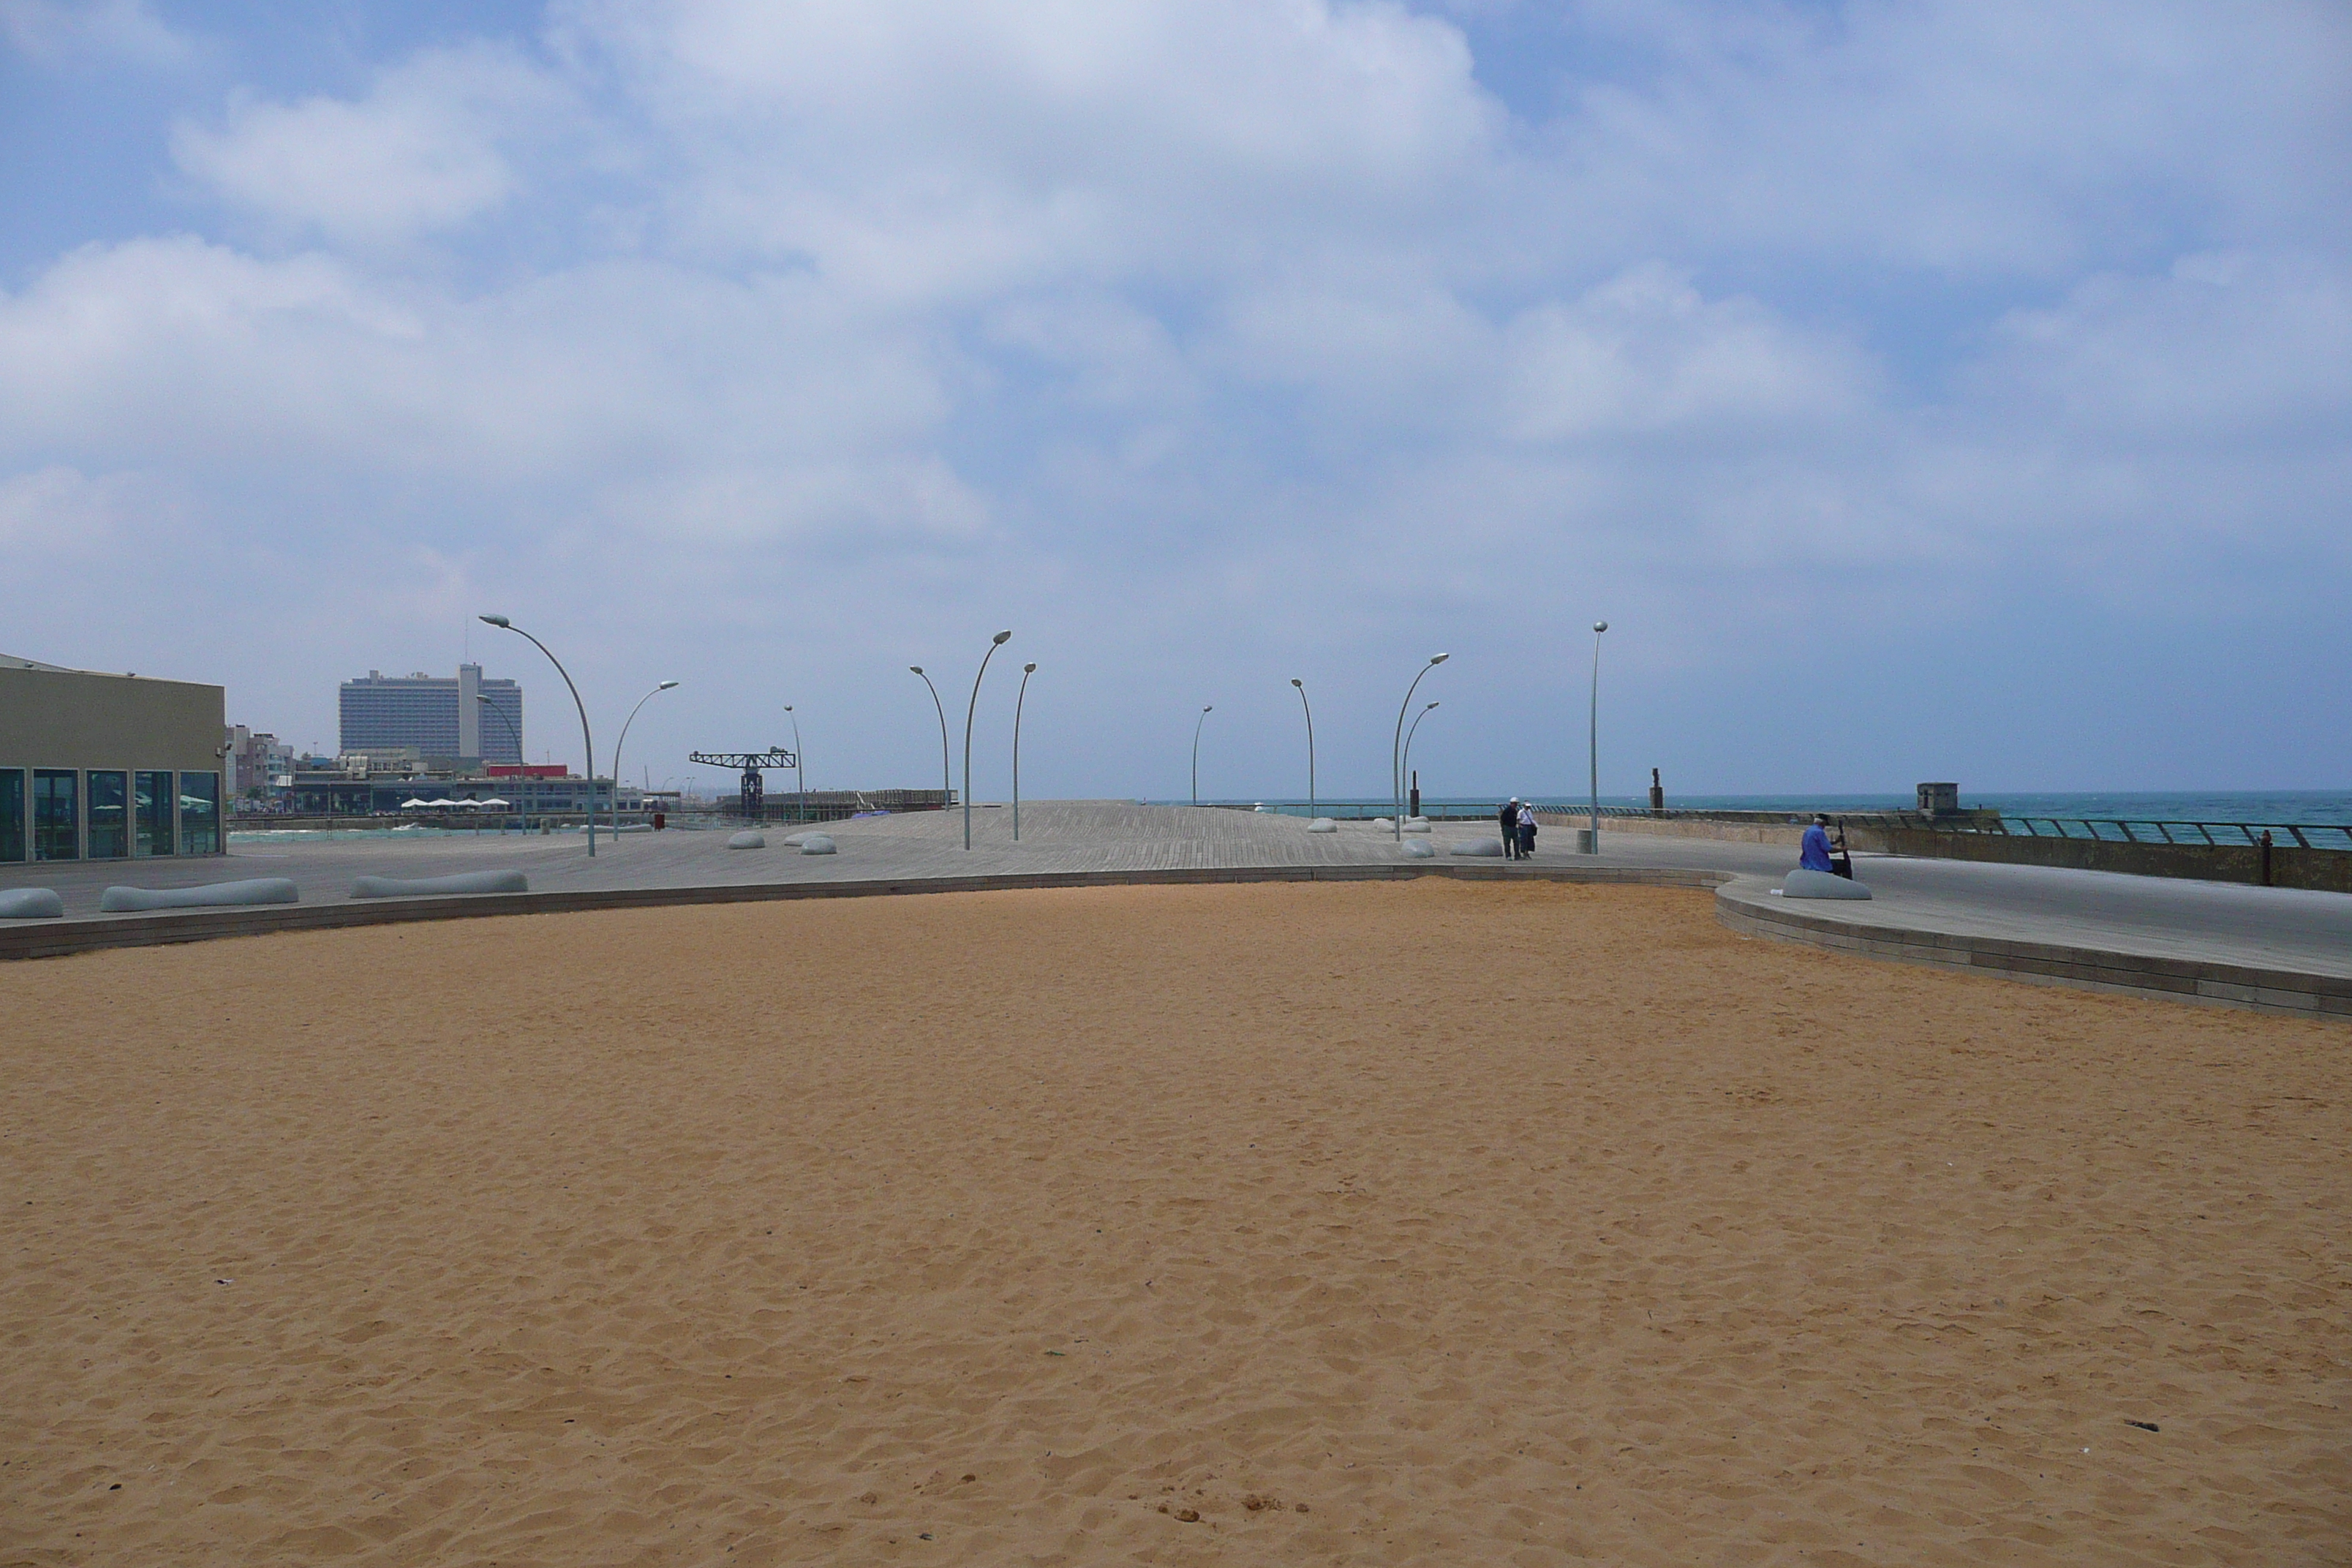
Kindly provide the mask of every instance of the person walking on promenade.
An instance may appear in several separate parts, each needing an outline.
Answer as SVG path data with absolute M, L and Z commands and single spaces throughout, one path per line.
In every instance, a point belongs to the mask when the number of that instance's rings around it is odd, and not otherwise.
M 1517 858 L 1518 855 L 1517 809 L 1520 804 L 1516 796 L 1500 807 L 1498 824 L 1506 858 Z
M 1537 832 L 1537 825 L 1532 805 L 1522 801 L 1517 807 L 1516 826 L 1519 858 L 1530 858 L 1533 855 Z

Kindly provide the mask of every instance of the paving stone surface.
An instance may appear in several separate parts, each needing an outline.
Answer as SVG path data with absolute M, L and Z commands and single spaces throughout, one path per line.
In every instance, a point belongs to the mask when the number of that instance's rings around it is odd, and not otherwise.
M 294 879 L 306 905 L 343 902 L 359 875 L 425 877 L 489 868 L 522 869 L 534 891 L 913 879 L 1032 873 L 1409 864 L 1396 838 L 1364 823 L 1344 823 L 1335 834 L 1311 835 L 1297 816 L 1110 801 L 1024 802 L 1016 843 L 1009 807 L 975 805 L 971 850 L 963 848 L 963 814 L 918 813 L 825 825 L 840 852 L 806 858 L 782 843 L 790 825 L 769 825 L 765 850 L 728 850 L 726 829 L 604 836 L 592 860 L 582 835 L 394 835 L 327 842 L 236 837 L 226 858 L 0 867 L 0 887 L 53 886 L 65 897 L 70 921 L 95 917 L 101 890 L 113 883 L 155 888 L 269 875 Z M 1862 856 L 1856 870 L 1878 896 L 1870 904 L 1805 903 L 1807 913 L 1853 922 L 1858 941 L 1873 929 L 2062 945 L 2145 956 L 2352 977 L 2352 896 L 2051 868 Z M 1534 868 L 1568 864 L 1720 871 L 1776 880 L 1793 862 L 1781 847 L 1608 833 L 1604 823 L 1601 856 L 1577 856 L 1571 831 L 1550 825 L 1540 834 Z M 1435 848 L 1491 831 L 1477 824 L 1435 824 Z

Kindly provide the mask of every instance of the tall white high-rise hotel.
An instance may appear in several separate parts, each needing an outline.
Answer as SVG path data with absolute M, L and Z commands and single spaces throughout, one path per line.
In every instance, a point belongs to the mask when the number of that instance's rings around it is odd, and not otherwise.
M 340 686 L 340 751 L 345 755 L 411 748 L 425 758 L 478 759 L 494 763 L 522 763 L 523 708 L 520 685 L 512 679 L 484 679 L 478 665 L 462 664 L 455 679 L 431 677 L 421 672 L 404 678 L 387 678 L 373 670 L 365 679 L 344 681 Z

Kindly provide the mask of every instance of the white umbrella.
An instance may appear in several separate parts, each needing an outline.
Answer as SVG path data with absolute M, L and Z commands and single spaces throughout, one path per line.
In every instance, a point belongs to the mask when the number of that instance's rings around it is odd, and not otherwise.
M 497 797 L 491 797 L 474 803 L 482 808 L 508 808 L 509 805 L 509 801 Z
M 427 807 L 434 804 L 420 798 L 413 797 L 401 803 L 401 810 L 412 810 Z

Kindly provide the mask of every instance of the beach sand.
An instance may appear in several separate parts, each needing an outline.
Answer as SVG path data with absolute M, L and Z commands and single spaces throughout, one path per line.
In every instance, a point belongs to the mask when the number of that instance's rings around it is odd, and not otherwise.
M 868 899 L 455 921 L 91 954 L 0 970 L 0 1563 L 2340 1563 L 2352 1559 L 2352 1266 L 2346 1260 L 2352 1029 L 2023 985 L 1736 938 L 1688 891 L 1421 882 L 1121 889 Z

